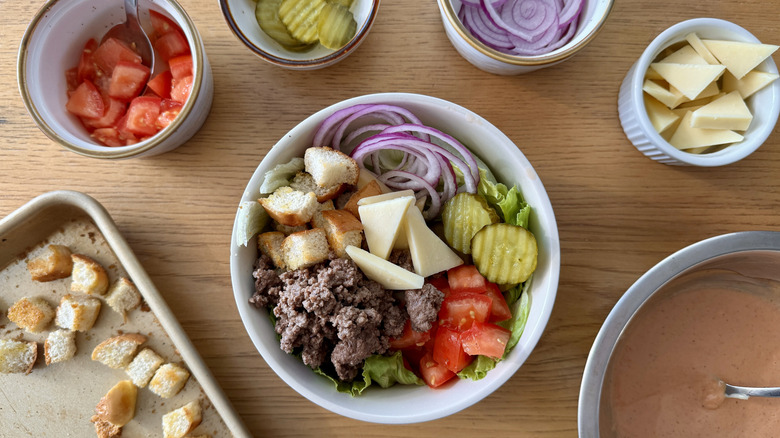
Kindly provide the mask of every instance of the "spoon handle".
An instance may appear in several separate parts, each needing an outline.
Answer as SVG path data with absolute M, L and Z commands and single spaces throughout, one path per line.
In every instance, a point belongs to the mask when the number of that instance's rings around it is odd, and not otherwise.
M 780 397 L 780 387 L 745 387 L 726 384 L 725 387 L 725 393 L 726 397 L 745 399 L 751 397 Z
M 138 23 L 138 0 L 124 0 L 125 11 L 127 16 L 133 18 L 132 23 Z

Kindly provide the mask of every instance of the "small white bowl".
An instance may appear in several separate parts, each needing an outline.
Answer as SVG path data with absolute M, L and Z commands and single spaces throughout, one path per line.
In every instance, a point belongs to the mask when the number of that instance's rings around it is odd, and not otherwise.
M 637 61 L 629 70 L 620 88 L 618 110 L 621 124 L 628 138 L 635 147 L 647 157 L 662 163 L 672 165 L 689 165 L 707 167 L 727 165 L 743 159 L 759 148 L 772 132 L 780 113 L 780 81 L 776 81 L 749 97 L 746 102 L 753 116 L 752 123 L 745 133 L 743 141 L 730 145 L 719 151 L 705 154 L 694 154 L 680 150 L 668 143 L 652 126 L 644 106 L 643 86 L 645 74 L 649 66 L 665 48 L 685 40 L 686 35 L 692 32 L 705 39 L 719 39 L 755 43 L 761 42 L 746 29 L 725 20 L 709 18 L 698 18 L 681 22 L 670 27 L 655 38 Z M 770 57 L 757 67 L 759 70 L 777 74 L 778 70 L 774 60 Z
M 535 56 L 516 56 L 503 53 L 485 45 L 471 34 L 464 26 L 457 16 L 462 4 L 461 0 L 438 0 L 439 9 L 447 37 L 461 56 L 478 68 L 487 72 L 502 75 L 516 75 L 530 72 L 555 65 L 568 59 L 577 53 L 594 39 L 605 23 L 615 0 L 586 0 L 581 13 L 576 33 L 570 41 L 561 47 L 548 53 Z
M 419 117 L 422 121 L 457 138 L 488 165 L 499 180 L 509 185 L 516 183 L 533 210 L 530 228 L 538 241 L 539 251 L 538 263 L 530 287 L 531 308 L 527 324 L 518 344 L 504 360 L 479 381 L 460 380 L 443 389 L 431 389 L 426 386 L 397 385 L 388 389 L 370 388 L 357 398 L 337 391 L 331 382 L 316 374 L 298 358 L 282 351 L 267 312 L 259 310 L 247 302 L 254 292 L 253 265 L 258 255 L 256 239 L 252 239 L 246 247 L 237 244 L 238 221 L 234 224 L 230 260 L 232 284 L 237 307 L 249 336 L 264 359 L 280 378 L 303 396 L 320 406 L 341 415 L 369 422 L 402 424 L 434 420 L 457 412 L 483 399 L 512 377 L 529 356 L 544 330 L 551 313 L 557 290 L 560 266 L 560 249 L 558 231 L 550 201 L 535 170 L 513 142 L 494 126 L 478 115 L 456 104 L 429 96 L 403 93 L 388 93 L 361 96 L 343 101 L 322 110 L 307 118 L 282 137 L 261 162 L 246 186 L 241 202 L 256 200 L 266 171 L 299 156 L 311 145 L 315 130 L 324 119 L 336 111 L 353 105 L 385 103 L 404 107 Z
M 70 150 L 89 157 L 108 159 L 121 159 L 160 154 L 181 146 L 201 128 L 209 113 L 213 96 L 213 77 L 202 40 L 194 24 L 181 6 L 174 0 L 139 0 L 141 23 L 148 22 L 150 8 L 167 16 L 180 26 L 191 48 L 194 78 L 191 94 L 183 106 L 179 116 L 167 127 L 147 140 L 129 146 L 109 147 L 101 145 L 94 141 L 78 119 L 64 108 L 68 99 L 65 72 L 77 64 L 86 41 L 90 38 L 99 39 L 108 29 L 126 20 L 122 0 L 48 0 L 36 14 L 23 36 L 18 53 L 17 76 L 20 92 L 29 113 L 43 132 L 50 138 Z
M 354 52 L 365 39 L 377 15 L 380 0 L 354 0 L 351 9 L 357 23 L 356 35 L 344 46 L 337 50 L 332 50 L 317 44 L 309 50 L 295 51 L 287 49 L 265 33 L 259 26 L 255 14 L 256 1 L 250 0 L 219 0 L 221 10 L 230 29 L 240 41 L 259 57 L 270 63 L 284 68 L 296 70 L 312 70 L 327 67 L 341 61 Z

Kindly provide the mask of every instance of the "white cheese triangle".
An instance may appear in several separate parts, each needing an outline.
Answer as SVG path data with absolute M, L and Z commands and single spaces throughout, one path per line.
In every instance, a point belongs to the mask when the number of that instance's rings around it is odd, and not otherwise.
M 387 289 L 395 290 L 421 289 L 424 283 L 424 277 L 416 274 L 354 246 L 351 245 L 346 247 L 345 251 L 367 277 L 377 282 Z
M 713 55 L 707 48 L 699 37 L 696 33 L 691 33 L 686 36 L 686 39 L 692 48 L 709 64 L 715 65 L 720 64 L 716 58 Z
M 662 133 L 671 127 L 680 117 L 671 110 L 668 107 L 651 96 L 645 95 L 644 102 L 647 114 L 653 126 L 658 133 Z
M 403 221 L 409 208 L 415 200 L 415 196 L 403 196 L 364 205 L 359 205 L 358 210 L 361 221 L 363 225 L 366 242 L 371 253 L 383 259 L 387 259 L 402 228 Z
M 421 212 L 416 208 L 410 208 L 407 212 L 404 227 L 412 258 L 413 265 L 416 273 L 424 277 L 438 273 L 463 264 L 463 260 L 427 226 Z
M 702 40 L 709 51 L 738 79 L 740 79 L 757 66 L 778 49 L 779 46 L 766 44 L 716 40 Z
M 734 91 L 726 95 L 707 104 L 693 112 L 691 118 L 691 124 L 693 128 L 714 129 L 722 129 L 744 131 L 749 127 L 753 117 L 749 109 L 738 91 Z
M 720 65 L 684 64 L 662 63 L 653 63 L 651 65 L 655 71 L 663 77 L 669 84 L 677 89 L 689 99 L 693 100 L 708 86 L 714 81 L 718 79 L 725 69 L 725 67 Z
M 647 79 L 643 85 L 643 91 L 644 91 L 664 104 L 669 108 L 674 108 L 687 99 L 682 93 L 675 89 L 668 89 L 654 81 Z
M 665 63 L 690 64 L 710 64 L 689 45 L 686 45 L 664 58 L 658 62 Z
M 778 79 L 778 74 L 758 71 L 752 71 L 748 73 L 740 79 L 738 79 L 728 71 L 723 75 L 723 91 L 730 92 L 735 90 L 739 91 L 741 96 L 745 99 L 752 95 L 756 92 Z
M 685 115 L 679 125 L 669 142 L 678 149 L 683 150 L 705 146 L 709 146 L 739 142 L 743 139 L 743 136 L 730 130 L 716 129 L 704 129 L 692 127 L 690 121 L 693 113 L 689 111 Z
M 410 190 L 405 190 L 401 191 L 397 191 L 374 196 L 367 197 L 359 199 L 357 203 L 358 206 L 366 205 L 380 202 L 398 198 L 411 196 L 414 197 L 414 191 Z

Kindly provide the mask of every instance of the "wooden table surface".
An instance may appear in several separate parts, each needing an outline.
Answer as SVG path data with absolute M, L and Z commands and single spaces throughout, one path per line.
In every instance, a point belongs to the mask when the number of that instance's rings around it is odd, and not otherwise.
M 588 351 L 604 319 L 624 291 L 645 271 L 674 251 L 707 237 L 743 230 L 780 230 L 777 215 L 780 199 L 780 136 L 776 130 L 760 150 L 737 164 L 714 169 L 665 166 L 645 158 L 626 139 L 618 121 L 616 103 L 620 81 L 647 44 L 666 27 L 685 19 L 708 16 L 728 19 L 747 28 L 764 42 L 780 43 L 776 2 L 757 0 L 712 1 L 683 4 L 674 0 L 618 0 L 602 33 L 576 57 L 558 66 L 517 77 L 498 77 L 476 69 L 457 54 L 445 36 L 435 1 L 383 0 L 372 32 L 355 54 L 331 68 L 309 72 L 286 71 L 262 61 L 241 45 L 225 24 L 216 0 L 180 0 L 201 32 L 213 70 L 216 91 L 210 116 L 198 134 L 179 149 L 157 157 L 111 162 L 82 157 L 63 149 L 40 132 L 25 110 L 16 85 L 16 55 L 26 25 L 43 2 L 0 1 L 0 216 L 5 216 L 35 196 L 50 190 L 68 189 L 86 192 L 104 204 L 242 417 L 256 436 L 485 436 L 485 432 L 540 437 L 576 436 L 579 385 Z M 284 384 L 263 361 L 244 330 L 233 299 L 229 271 L 229 244 L 234 215 L 247 180 L 272 145 L 304 117 L 345 98 L 377 92 L 415 92 L 450 100 L 480 114 L 509 136 L 535 167 L 552 200 L 560 232 L 562 263 L 557 299 L 548 327 L 530 358 L 510 381 L 480 403 L 442 420 L 406 426 L 375 425 L 344 418 L 311 403 Z

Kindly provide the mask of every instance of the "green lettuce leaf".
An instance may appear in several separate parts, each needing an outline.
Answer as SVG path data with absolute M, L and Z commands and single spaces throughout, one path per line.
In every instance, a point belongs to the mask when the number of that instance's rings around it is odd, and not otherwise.
M 265 173 L 263 182 L 260 188 L 260 194 L 270 194 L 280 187 L 288 186 L 295 175 L 299 172 L 303 171 L 305 167 L 304 159 L 300 157 L 296 157 L 286 163 L 279 164 Z
M 463 379 L 467 378 L 473 380 L 479 380 L 485 377 L 489 371 L 496 367 L 497 361 L 489 357 L 480 355 L 467 366 L 460 371 L 457 375 L 459 378 Z
M 356 379 L 351 382 L 343 382 L 332 376 L 319 368 L 313 371 L 318 374 L 327 378 L 333 382 L 338 392 L 348 393 L 352 396 L 358 396 L 374 382 L 383 388 L 387 388 L 392 386 L 397 383 L 401 384 L 416 385 L 424 385 L 424 382 L 413 373 L 404 367 L 402 353 L 398 351 L 391 356 L 374 355 L 366 359 L 363 367 L 362 380 Z
M 484 170 L 480 168 L 480 181 L 478 187 L 478 193 L 484 197 L 487 201 L 501 216 L 504 222 L 528 228 L 528 223 L 531 211 L 531 207 L 525 202 L 519 189 L 516 185 L 509 189 L 503 184 L 492 181 Z

